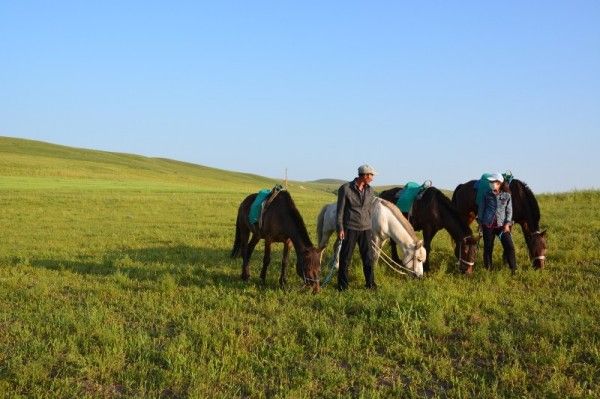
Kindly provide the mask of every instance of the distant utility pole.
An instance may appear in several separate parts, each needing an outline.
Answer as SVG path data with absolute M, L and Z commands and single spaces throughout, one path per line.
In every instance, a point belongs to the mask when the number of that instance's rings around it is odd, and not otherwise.
M 288 183 L 288 170 L 286 166 L 285 171 L 284 186 L 287 191 Z

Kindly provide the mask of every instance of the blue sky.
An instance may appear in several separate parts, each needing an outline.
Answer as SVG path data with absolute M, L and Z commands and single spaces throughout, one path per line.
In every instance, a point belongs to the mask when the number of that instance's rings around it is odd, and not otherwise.
M 0 8 L 0 135 L 34 139 L 72 146 L 165 157 L 231 170 L 282 178 L 287 167 L 290 180 L 311 180 L 321 178 L 352 179 L 359 164 L 370 163 L 380 172 L 373 184 L 393 184 L 430 179 L 438 187 L 449 189 L 484 172 L 510 170 L 539 193 L 600 187 L 600 1 L 407 2 L 395 1 L 213 1 L 165 2 L 143 1 L 1 1 Z

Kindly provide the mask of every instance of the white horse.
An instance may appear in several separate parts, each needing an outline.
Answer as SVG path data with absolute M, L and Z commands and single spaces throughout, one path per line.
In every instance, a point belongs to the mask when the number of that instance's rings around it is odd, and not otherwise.
M 423 245 L 423 241 L 418 239 L 413 228 L 397 207 L 388 201 L 376 197 L 373 202 L 372 215 L 372 224 L 374 252 L 374 264 L 378 263 L 377 262 L 383 246 L 387 240 L 391 238 L 403 250 L 403 265 L 415 275 L 419 277 L 423 277 L 423 263 L 426 258 L 426 251 Z M 324 206 L 319 214 L 317 222 L 317 234 L 319 243 L 319 247 L 324 248 L 327 244 L 332 233 L 336 231 L 336 221 L 337 203 L 332 203 Z

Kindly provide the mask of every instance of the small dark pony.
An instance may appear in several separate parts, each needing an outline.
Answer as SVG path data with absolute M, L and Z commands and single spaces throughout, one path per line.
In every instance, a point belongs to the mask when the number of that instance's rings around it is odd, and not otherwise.
M 286 272 L 289 250 L 293 244 L 297 257 L 296 270 L 299 276 L 303 278 L 305 285 L 311 286 L 315 293 L 319 291 L 320 261 L 322 249 L 318 249 L 313 246 L 306 228 L 304 221 L 290 195 L 286 190 L 271 193 L 265 203 L 268 204 L 262 214 L 262 223 L 259 229 L 258 222 L 251 225 L 248 218 L 251 206 L 257 195 L 253 194 L 246 197 L 239 206 L 236 224 L 235 240 L 230 257 L 242 256 L 243 260 L 241 277 L 245 282 L 250 278 L 249 261 L 255 247 L 260 239 L 265 239 L 265 247 L 263 261 L 263 265 L 260 276 L 263 283 L 265 283 L 267 270 L 270 260 L 272 242 L 282 242 L 284 246 L 279 284 L 283 288 L 287 284 Z M 251 232 L 252 236 L 248 243 Z
M 462 271 L 468 274 L 472 272 L 477 254 L 478 243 L 481 236 L 474 236 L 468 224 L 465 223 L 452 203 L 440 190 L 434 187 L 429 187 L 415 199 L 410 215 L 405 214 L 415 231 L 423 231 L 424 244 L 427 254 L 427 258 L 424 263 L 424 270 L 429 272 L 429 257 L 432 239 L 439 230 L 446 229 L 455 243 L 455 256 L 459 261 Z M 398 196 L 403 187 L 397 187 L 381 192 L 380 197 L 393 203 L 397 202 Z M 395 244 L 391 242 L 392 257 L 397 263 L 399 260 Z
M 540 230 L 540 211 L 538 203 L 533 193 L 527 184 L 517 179 L 512 179 L 509 184 L 510 191 L 512 196 L 513 220 L 520 225 L 527 245 L 530 258 L 534 268 L 539 269 L 544 268 L 547 248 L 546 239 L 546 230 Z M 466 223 L 471 224 L 477 215 L 476 195 L 475 184 L 477 180 L 472 180 L 457 186 L 453 193 L 452 202 L 460 212 L 461 216 Z

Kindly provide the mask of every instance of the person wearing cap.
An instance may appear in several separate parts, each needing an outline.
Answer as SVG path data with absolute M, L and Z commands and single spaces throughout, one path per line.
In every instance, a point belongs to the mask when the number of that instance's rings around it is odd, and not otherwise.
M 504 179 L 501 174 L 497 173 L 488 176 L 491 191 L 486 192 L 478 213 L 477 220 L 481 231 L 483 235 L 484 245 L 484 266 L 489 269 L 492 265 L 492 256 L 495 237 L 498 236 L 504 249 L 504 258 L 508 263 L 511 270 L 514 273 L 516 269 L 516 261 L 514 245 L 512 240 L 511 231 L 511 227 L 513 223 L 512 216 L 512 200 L 508 184 L 504 184 Z
M 355 245 L 358 243 L 367 288 L 376 289 L 374 278 L 372 245 L 372 223 L 371 219 L 372 205 L 375 197 L 370 184 L 376 172 L 370 165 L 366 164 L 358 167 L 358 177 L 351 181 L 340 186 L 338 191 L 336 229 L 338 233 L 338 237 L 342 242 L 338 275 L 338 290 L 344 290 L 348 289 L 348 268 Z

